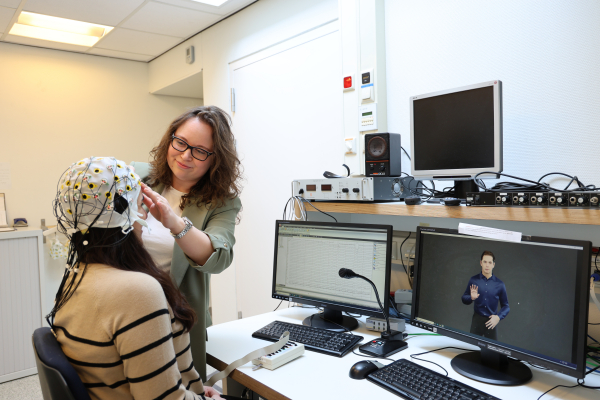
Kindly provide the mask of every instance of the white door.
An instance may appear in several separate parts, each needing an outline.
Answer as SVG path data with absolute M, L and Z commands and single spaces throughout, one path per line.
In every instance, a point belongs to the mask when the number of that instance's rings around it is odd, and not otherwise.
M 235 96 L 235 111 L 233 115 L 233 128 L 247 179 L 241 197 L 243 208 L 240 225 L 236 229 L 235 253 L 237 309 L 246 317 L 272 311 L 279 302 L 271 298 L 272 290 L 275 221 L 282 218 L 284 207 L 291 194 L 292 179 L 320 178 L 325 170 L 339 171 L 343 162 L 342 98 L 342 65 L 340 37 L 336 21 L 231 64 L 230 70 Z

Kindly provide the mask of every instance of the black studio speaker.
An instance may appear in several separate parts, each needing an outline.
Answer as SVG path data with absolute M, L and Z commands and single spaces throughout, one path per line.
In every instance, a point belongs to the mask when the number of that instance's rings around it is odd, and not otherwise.
M 372 134 L 365 134 L 365 175 L 369 177 L 376 176 L 397 177 L 401 175 L 401 138 L 400 134 L 394 133 L 376 133 Z

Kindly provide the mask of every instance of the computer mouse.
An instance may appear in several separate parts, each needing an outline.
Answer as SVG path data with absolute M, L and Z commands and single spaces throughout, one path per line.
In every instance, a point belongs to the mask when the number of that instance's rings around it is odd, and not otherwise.
M 363 360 L 356 363 L 352 366 L 350 370 L 349 375 L 352 379 L 364 379 L 371 373 L 384 366 L 376 361 Z
M 406 197 L 404 200 L 405 204 L 408 205 L 417 205 L 421 203 L 421 198 L 416 196 L 412 196 L 410 197 Z

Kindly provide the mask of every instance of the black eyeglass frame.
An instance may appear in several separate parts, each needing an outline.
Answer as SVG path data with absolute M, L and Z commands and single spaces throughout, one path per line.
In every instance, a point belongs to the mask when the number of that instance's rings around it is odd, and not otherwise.
M 190 145 L 184 140 L 172 134 L 171 137 L 171 146 L 176 150 L 183 153 L 189 149 L 192 149 L 191 154 L 193 158 L 198 160 L 199 161 L 205 161 L 209 158 L 208 157 L 215 154 L 214 152 L 210 152 L 203 149 L 199 147 L 195 147 Z M 175 147 L 173 143 L 173 142 L 176 139 L 182 142 L 187 146 L 184 150 L 180 150 Z M 194 156 L 193 151 L 193 150 L 197 150 L 203 153 L 207 155 L 204 159 L 200 159 Z

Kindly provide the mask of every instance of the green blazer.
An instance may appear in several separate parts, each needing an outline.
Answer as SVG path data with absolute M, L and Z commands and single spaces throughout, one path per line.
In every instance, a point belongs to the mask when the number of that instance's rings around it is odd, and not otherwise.
M 171 267 L 171 276 L 197 314 L 198 322 L 190 333 L 192 355 L 195 367 L 205 382 L 206 378 L 206 328 L 213 324 L 208 310 L 210 289 L 210 274 L 218 274 L 230 266 L 233 258 L 234 235 L 236 218 L 241 208 L 241 201 L 237 197 L 226 202 L 224 206 L 214 209 L 209 209 L 205 206 L 187 205 L 182 212 L 182 216 L 187 217 L 195 227 L 206 233 L 210 239 L 215 250 L 204 265 L 199 265 L 185 255 L 181 248 L 175 243 L 173 251 Z M 147 163 L 132 162 L 135 172 L 143 180 L 149 176 L 151 166 Z M 163 190 L 165 185 L 161 184 L 151 188 L 160 194 Z

